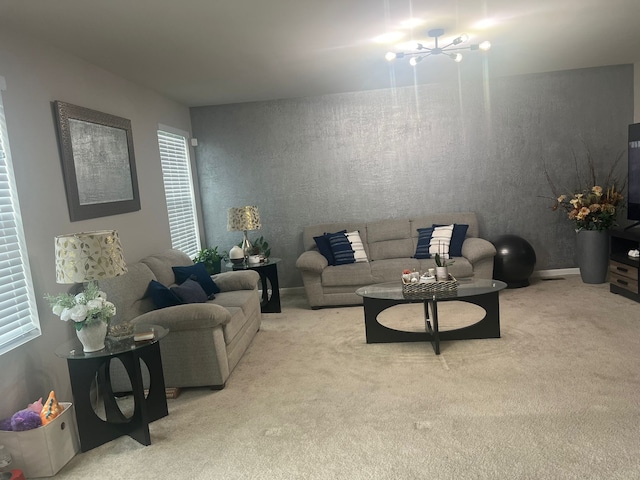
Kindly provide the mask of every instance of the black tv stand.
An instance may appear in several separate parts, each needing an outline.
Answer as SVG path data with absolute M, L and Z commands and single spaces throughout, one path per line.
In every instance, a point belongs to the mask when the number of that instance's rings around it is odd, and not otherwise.
M 625 227 L 624 226 L 624 231 L 626 231 L 631 229 L 635 227 L 640 225 L 640 221 L 639 221 L 632 224 Z
M 640 248 L 640 231 L 629 231 L 625 228 L 624 230 L 611 230 L 611 248 L 609 270 L 610 292 L 622 295 L 639 303 L 640 301 L 639 279 L 640 261 L 636 256 L 635 258 L 629 257 L 628 252 Z

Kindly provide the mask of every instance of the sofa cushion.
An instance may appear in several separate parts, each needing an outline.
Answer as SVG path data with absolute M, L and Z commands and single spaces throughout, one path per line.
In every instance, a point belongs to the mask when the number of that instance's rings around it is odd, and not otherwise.
M 181 284 L 193 276 L 195 276 L 195 280 L 199 283 L 208 296 L 221 292 L 220 289 L 215 283 L 207 271 L 205 265 L 201 262 L 195 264 L 184 266 L 174 266 L 172 267 L 175 277 L 176 283 Z
M 448 270 L 450 274 L 457 278 L 461 278 L 472 277 L 474 274 L 473 265 L 464 257 L 454 257 L 454 263 L 448 266 Z M 429 259 L 419 260 L 419 265 L 416 270 L 423 272 L 435 267 L 435 259 Z
M 184 303 L 175 293 L 165 286 L 155 280 L 150 280 L 147 293 L 151 298 L 155 306 L 159 309 L 182 304 Z
M 179 282 L 175 281 L 175 276 L 172 270 L 172 266 L 191 265 L 193 264 L 189 256 L 178 250 L 169 249 L 161 253 L 151 255 L 142 259 L 141 262 L 148 266 L 153 273 L 155 277 L 161 284 L 169 286 Z
M 127 266 L 128 272 L 122 276 L 106 279 L 102 279 L 98 281 L 99 288 L 107 294 L 107 298 L 115 304 L 116 308 L 116 315 L 112 318 L 111 322 L 115 324 L 131 320 L 138 316 L 150 311 L 155 310 L 155 306 L 150 296 L 147 295 L 147 291 L 150 281 L 155 279 L 154 275 L 147 265 L 140 263 L 134 263 Z
M 371 273 L 374 279 L 374 283 L 380 283 L 394 281 L 401 282 L 402 271 L 405 269 L 420 271 L 420 262 L 422 261 L 412 258 L 392 258 L 388 259 L 378 260 L 370 263 L 371 267 Z
M 350 264 L 331 266 L 327 266 L 323 271 L 321 275 L 321 281 L 323 286 L 357 286 L 368 285 L 376 283 L 371 273 L 371 266 L 376 262 L 363 262 L 355 263 Z
M 171 287 L 170 291 L 176 295 L 181 301 L 188 304 L 193 303 L 205 303 L 208 298 L 207 294 L 199 283 L 195 279 L 189 278 L 179 285 Z
M 371 222 L 367 224 L 367 237 L 369 242 L 368 247 L 370 260 L 374 261 L 391 258 L 406 258 L 410 257 L 414 254 L 415 248 L 411 238 L 410 223 L 408 220 L 386 220 L 382 221 Z
M 413 241 L 409 237 L 404 239 L 399 239 L 376 242 L 369 245 L 369 251 L 370 253 L 369 258 L 371 261 L 375 261 L 383 259 L 396 258 L 408 258 L 412 257 L 415 251 L 415 247 Z
M 411 237 L 410 223 L 409 220 L 385 220 L 381 221 L 369 222 L 367 225 L 367 237 L 369 244 L 385 241 L 409 238 Z
M 355 262 L 368 262 L 367 254 L 366 253 L 358 231 L 355 231 L 346 233 L 347 238 L 353 250 Z
M 341 265 L 353 263 L 355 262 L 354 252 L 350 243 L 345 233 L 339 232 L 337 233 L 328 235 L 332 253 L 334 258 L 334 265 Z

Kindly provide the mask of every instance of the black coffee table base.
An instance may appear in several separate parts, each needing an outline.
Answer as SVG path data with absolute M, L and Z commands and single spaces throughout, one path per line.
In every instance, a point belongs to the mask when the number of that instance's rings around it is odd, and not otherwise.
M 366 339 L 367 343 L 426 342 L 431 342 L 436 354 L 440 355 L 440 341 L 474 339 L 500 338 L 499 304 L 498 291 L 480 295 L 455 298 L 456 301 L 461 301 L 477 305 L 484 309 L 485 315 L 483 319 L 472 325 L 453 330 L 439 331 L 438 318 L 438 299 L 411 299 L 402 300 L 382 299 L 363 297 L 365 321 Z M 415 332 L 401 331 L 384 326 L 378 322 L 377 317 L 383 311 L 393 306 L 408 303 L 423 303 L 425 318 L 425 332 Z M 428 310 L 431 310 L 431 318 Z

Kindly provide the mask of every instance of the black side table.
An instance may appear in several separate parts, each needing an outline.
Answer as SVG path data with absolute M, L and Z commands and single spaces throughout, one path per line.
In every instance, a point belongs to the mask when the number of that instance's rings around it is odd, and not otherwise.
M 266 262 L 255 264 L 247 264 L 243 263 L 239 264 L 228 263 L 227 267 L 233 270 L 254 270 L 258 272 L 261 278 L 262 292 L 261 313 L 281 313 L 281 307 L 277 269 L 277 265 L 282 259 L 271 257 Z M 269 282 L 271 286 L 271 295 L 269 298 L 268 287 Z
M 107 338 L 105 344 L 105 348 L 97 352 L 85 353 L 79 339 L 72 339 L 56 349 L 55 355 L 67 359 L 81 449 L 84 452 L 124 435 L 128 435 L 144 445 L 151 445 L 149 423 L 168 415 L 164 379 L 159 344 L 159 340 L 168 335 L 168 329 L 154 325 L 139 325 L 138 329 L 146 331 L 151 330 L 154 334 L 153 339 L 142 342 L 134 342 L 132 337 L 126 341 L 114 342 Z M 134 402 L 134 411 L 130 418 L 124 415 L 117 404 L 110 382 L 109 369 L 111 360 L 118 358 L 127 370 L 132 386 Z M 106 421 L 100 418 L 94 410 L 90 396 L 92 385 L 96 377 L 104 405 Z M 145 397 L 141 367 L 141 359 L 146 364 L 149 372 L 150 382 L 148 395 Z

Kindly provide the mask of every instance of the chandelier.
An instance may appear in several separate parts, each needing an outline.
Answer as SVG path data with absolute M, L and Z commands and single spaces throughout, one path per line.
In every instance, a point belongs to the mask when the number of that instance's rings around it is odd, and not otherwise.
M 468 35 L 464 34 L 460 35 L 447 45 L 441 46 L 439 44 L 438 38 L 444 34 L 444 29 L 433 29 L 428 31 L 428 36 L 434 38 L 435 43 L 433 48 L 426 47 L 421 43 L 417 43 L 417 51 L 405 53 L 401 52 L 388 52 L 384 57 L 389 61 L 408 57 L 410 65 L 415 66 L 426 57 L 434 55 L 446 55 L 456 62 L 461 62 L 463 57 L 460 50 L 476 50 L 487 51 L 491 46 L 490 42 L 486 41 L 479 44 L 475 44 L 464 46 L 458 46 L 468 40 Z

